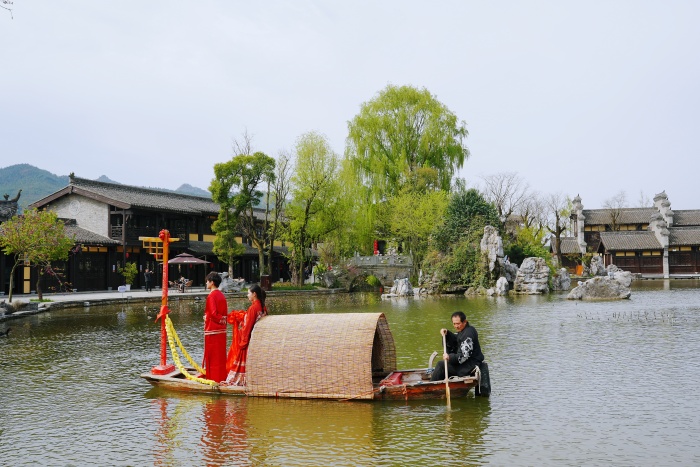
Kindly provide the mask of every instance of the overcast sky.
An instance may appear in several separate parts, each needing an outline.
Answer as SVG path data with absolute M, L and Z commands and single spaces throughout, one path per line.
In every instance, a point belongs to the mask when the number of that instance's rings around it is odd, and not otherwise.
M 0 9 L 0 167 L 25 162 L 62 176 L 74 171 L 79 177 L 96 178 L 103 174 L 121 183 L 174 189 L 184 183 L 208 189 L 215 163 L 231 159 L 231 142 L 247 128 L 256 149 L 275 157 L 281 149 L 292 150 L 299 135 L 312 130 L 325 134 L 339 155 L 344 149 L 348 121 L 387 84 L 423 86 L 467 124 L 470 133 L 467 143 L 472 155 L 459 173 L 474 186 L 482 176 L 504 171 L 518 172 L 534 189 L 544 193 L 580 194 L 585 208 L 601 207 L 604 201 L 624 189 L 631 206 L 638 206 L 641 191 L 649 198 L 665 189 L 674 209 L 700 208 L 697 194 L 700 96 L 700 2 L 694 1 L 431 1 L 244 1 L 220 0 L 178 1 L 14 0 L 14 17 Z

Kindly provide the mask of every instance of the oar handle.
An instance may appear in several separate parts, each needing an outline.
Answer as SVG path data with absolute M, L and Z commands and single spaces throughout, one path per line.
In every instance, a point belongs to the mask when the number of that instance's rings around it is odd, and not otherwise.
M 442 337 L 443 341 L 443 359 L 445 367 L 445 378 L 446 398 L 448 410 L 451 406 L 449 385 L 448 378 L 449 378 L 448 373 L 448 361 L 444 360 L 444 356 L 447 352 L 446 345 L 446 337 L 443 333 Z

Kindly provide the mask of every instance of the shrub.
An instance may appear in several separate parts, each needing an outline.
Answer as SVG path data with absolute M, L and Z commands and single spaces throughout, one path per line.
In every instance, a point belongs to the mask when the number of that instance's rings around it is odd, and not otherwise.
M 366 277 L 366 282 L 369 286 L 374 287 L 378 287 L 382 286 L 380 281 L 377 277 L 373 275 L 370 275 Z

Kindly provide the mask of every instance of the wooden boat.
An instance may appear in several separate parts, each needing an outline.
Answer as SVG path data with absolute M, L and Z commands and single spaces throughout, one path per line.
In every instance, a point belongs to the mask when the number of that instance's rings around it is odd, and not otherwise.
M 145 373 L 140 375 L 155 386 L 176 391 L 262 397 L 314 398 L 348 400 L 396 400 L 445 398 L 445 381 L 430 382 L 429 368 L 397 370 L 394 340 L 383 313 L 343 313 L 337 314 L 276 315 L 266 317 L 257 323 L 251 336 L 247 362 L 247 386 L 209 385 L 187 379 L 178 369 L 164 375 Z M 480 382 L 478 371 L 473 376 L 449 378 L 451 398 L 463 397 Z M 188 367 L 187 372 L 195 377 L 195 370 Z
M 393 372 L 385 378 L 373 384 L 372 399 L 381 400 L 445 399 L 446 391 L 444 381 L 430 382 L 427 369 L 412 369 Z M 211 386 L 187 379 L 178 369 L 167 375 L 155 375 L 147 372 L 141 375 L 154 386 L 173 391 L 197 393 L 209 393 L 242 396 L 246 395 L 246 388 L 241 386 L 231 386 L 223 385 Z M 449 385 L 452 398 L 465 397 L 471 389 L 478 385 L 477 375 L 467 377 L 450 377 Z M 349 400 L 356 399 L 366 399 L 366 397 L 349 397 L 345 398 L 333 397 L 328 398 Z M 395 381 L 396 374 L 401 376 L 399 382 L 387 384 L 387 381 Z M 196 371 L 192 368 L 187 368 L 188 373 L 195 377 Z M 290 397 L 282 392 L 273 397 Z

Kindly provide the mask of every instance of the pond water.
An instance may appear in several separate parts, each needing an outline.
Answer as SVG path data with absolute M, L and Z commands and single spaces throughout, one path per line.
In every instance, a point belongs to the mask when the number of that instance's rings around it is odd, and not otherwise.
M 226 465 L 317 466 L 472 465 L 691 465 L 700 463 L 700 395 L 700 289 L 697 281 L 647 281 L 635 283 L 631 300 L 589 303 L 565 300 L 563 295 L 487 298 L 450 297 L 383 301 L 371 294 L 269 298 L 270 313 L 306 313 L 378 311 L 385 313 L 396 341 L 399 368 L 426 366 L 431 351 L 441 349 L 440 327 L 449 327 L 451 312 L 462 309 L 479 332 L 481 345 L 489 365 L 493 390 L 491 398 L 452 399 L 452 410 L 447 411 L 444 400 L 413 402 L 341 402 L 185 395 L 156 390 L 138 376 L 159 362 L 159 325 L 153 324 L 153 310 L 137 304 L 55 311 L 3 324 L 14 328 L 9 338 L 0 338 L 0 358 L 3 374 L 0 426 L 0 464 L 15 465 Z M 202 303 L 179 301 L 171 315 L 183 343 L 197 360 L 202 357 Z M 230 307 L 243 308 L 244 300 L 229 300 Z

